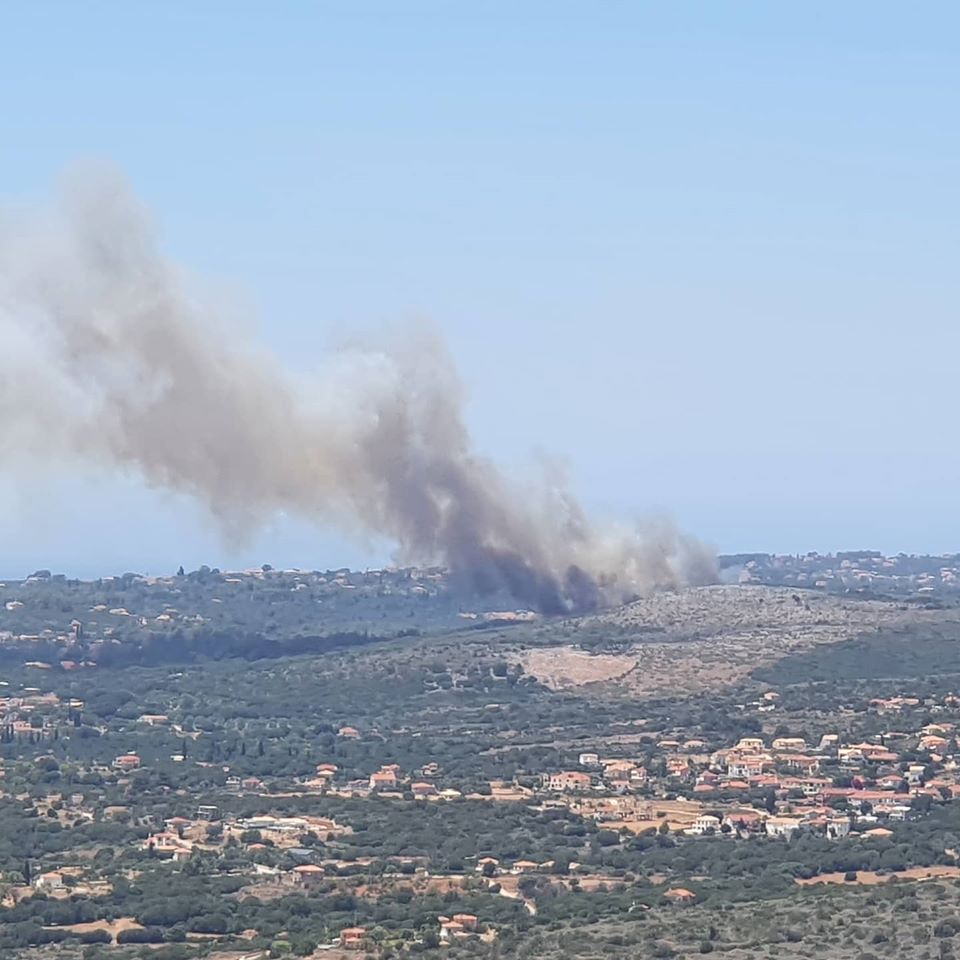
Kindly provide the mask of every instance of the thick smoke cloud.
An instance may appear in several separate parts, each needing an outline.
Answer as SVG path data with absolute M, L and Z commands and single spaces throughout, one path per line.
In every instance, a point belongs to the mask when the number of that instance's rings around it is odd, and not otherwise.
M 520 602 L 547 612 L 580 611 L 654 590 L 716 579 L 711 553 L 664 522 L 638 533 L 597 530 L 561 483 L 546 481 L 536 490 L 520 489 L 473 449 L 464 421 L 461 385 L 441 340 L 429 329 L 405 330 L 374 342 L 345 346 L 308 383 L 295 379 L 249 336 L 194 294 L 188 281 L 162 256 L 148 220 L 119 177 L 89 176 L 71 183 L 53 209 L 5 215 L 0 223 L 0 327 L 4 359 L 0 371 L 0 455 L 45 461 L 64 456 L 137 471 L 148 484 L 187 493 L 209 507 L 228 538 L 242 538 L 280 512 L 390 538 L 405 562 L 443 563 L 481 592 L 506 588 Z

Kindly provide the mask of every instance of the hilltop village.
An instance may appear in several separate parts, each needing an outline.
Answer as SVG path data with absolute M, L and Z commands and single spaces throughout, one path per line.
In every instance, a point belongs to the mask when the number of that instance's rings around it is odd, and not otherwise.
M 739 583 L 773 586 L 800 587 L 834 593 L 925 598 L 954 597 L 960 592 L 960 555 L 920 556 L 902 554 L 887 556 L 878 551 L 848 551 L 835 554 L 821 554 L 814 552 L 802 555 L 747 554 L 720 558 L 721 567 L 738 572 Z

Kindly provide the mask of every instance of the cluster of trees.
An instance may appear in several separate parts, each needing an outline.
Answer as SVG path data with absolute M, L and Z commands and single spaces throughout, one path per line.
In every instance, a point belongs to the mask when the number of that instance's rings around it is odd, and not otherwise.
M 74 638 L 70 649 L 42 639 L 24 644 L 5 642 L 0 649 L 0 661 L 12 663 L 21 662 L 29 649 L 29 659 L 93 659 L 103 664 L 120 665 L 183 662 L 226 657 L 250 659 L 330 650 L 368 638 L 417 635 L 426 625 L 447 629 L 463 626 L 457 615 L 465 598 L 444 578 L 414 582 L 411 571 L 352 573 L 345 571 L 286 573 L 265 569 L 262 576 L 230 575 L 203 566 L 193 573 L 180 573 L 170 581 L 150 581 L 134 573 L 88 583 L 38 570 L 28 581 L 0 583 L 0 603 L 16 601 L 10 609 L 0 604 L 0 628 L 18 635 L 42 636 L 46 631 Z M 130 616 L 110 614 L 110 610 L 125 610 Z
M 960 635 L 960 625 L 955 620 L 946 618 L 938 624 L 918 623 L 896 628 L 884 628 L 847 640 L 792 654 L 770 665 L 759 668 L 754 673 L 755 677 L 768 683 L 785 685 L 808 682 L 925 677 L 957 674 L 956 648 Z
M 0 947 L 13 948 L 75 939 L 86 943 L 107 942 L 101 935 L 71 933 L 62 926 L 132 916 L 142 927 L 125 930 L 117 937 L 120 944 L 182 943 L 193 933 L 230 937 L 253 928 L 261 934 L 250 946 L 267 946 L 281 934 L 300 948 L 301 955 L 310 954 L 318 943 L 330 941 L 340 930 L 357 922 L 381 931 L 383 937 L 394 936 L 410 940 L 432 934 L 435 940 L 437 915 L 454 912 L 472 912 L 490 922 L 510 924 L 523 921 L 523 906 L 483 890 L 452 891 L 443 895 L 406 889 L 388 889 L 375 901 L 337 888 L 332 884 L 310 897 L 296 893 L 266 902 L 252 896 L 238 896 L 247 880 L 241 877 L 223 876 L 212 862 L 209 870 L 181 869 L 169 864 L 146 867 L 133 884 L 117 876 L 109 898 L 56 900 L 37 895 L 11 908 L 0 910 Z

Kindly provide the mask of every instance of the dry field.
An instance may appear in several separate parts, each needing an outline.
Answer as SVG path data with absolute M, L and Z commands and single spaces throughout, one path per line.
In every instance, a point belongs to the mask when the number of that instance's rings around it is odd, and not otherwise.
M 419 876 L 412 880 L 398 880 L 394 878 L 380 882 L 374 882 L 358 885 L 353 892 L 357 897 L 378 899 L 385 893 L 406 890 L 417 896 L 424 896 L 430 894 L 437 894 L 441 895 L 462 890 L 474 876 L 457 874 L 455 875 L 441 875 Z
M 915 609 L 905 613 L 893 602 L 841 599 L 813 593 L 763 587 L 715 586 L 659 594 L 616 610 L 568 622 L 567 646 L 525 652 L 519 660 L 527 670 L 550 686 L 608 682 L 612 688 L 640 695 L 683 689 L 690 692 L 720 688 L 739 681 L 757 667 L 818 645 L 835 643 L 908 617 L 915 623 L 938 614 Z M 593 640 L 607 632 L 627 649 L 621 656 L 592 656 L 569 643 L 579 633 Z
M 683 801 L 651 800 L 648 805 L 650 817 L 642 819 L 612 820 L 603 822 L 599 825 L 607 829 L 616 830 L 622 828 L 636 834 L 641 834 L 658 829 L 665 821 L 672 832 L 678 832 L 693 826 L 696 820 L 706 809 L 703 804 L 691 801 Z
M 526 672 L 551 689 L 567 689 L 593 683 L 619 679 L 632 671 L 638 662 L 635 657 L 616 655 L 594 655 L 568 645 L 555 647 L 531 649 L 519 656 L 518 661 Z
M 102 920 L 76 924 L 60 927 L 48 927 L 44 929 L 52 929 L 67 930 L 75 933 L 79 933 L 103 930 L 109 933 L 115 944 L 117 935 L 124 930 L 133 929 L 142 929 L 141 924 L 131 917 L 110 921 Z
M 895 880 L 917 882 L 934 879 L 957 879 L 960 875 L 960 867 L 948 865 L 936 865 L 928 867 L 917 867 L 894 873 L 878 873 L 870 871 L 859 871 L 855 881 L 846 881 L 844 873 L 833 873 L 823 874 L 807 879 L 797 879 L 796 884 L 803 886 L 811 886 L 823 884 L 874 885 L 887 883 Z

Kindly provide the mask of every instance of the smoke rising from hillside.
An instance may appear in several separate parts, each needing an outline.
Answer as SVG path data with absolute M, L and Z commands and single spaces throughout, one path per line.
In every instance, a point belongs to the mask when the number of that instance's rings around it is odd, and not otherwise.
M 0 372 L 0 455 L 50 462 L 59 457 L 137 471 L 151 485 L 189 494 L 209 507 L 228 539 L 242 539 L 280 512 L 395 540 L 401 561 L 445 564 L 482 592 L 506 587 L 517 600 L 546 612 L 581 611 L 659 588 L 712 581 L 716 575 L 711 552 L 663 522 L 641 533 L 597 530 L 562 484 L 546 480 L 536 491 L 518 487 L 473 449 L 464 421 L 462 388 L 441 339 L 429 329 L 406 330 L 337 351 L 323 370 L 306 382 L 287 373 L 255 340 L 195 296 L 179 270 L 161 255 L 145 214 L 119 178 L 101 175 L 72 182 L 54 209 L 5 216 L 0 223 L 0 329 L 5 357 Z

